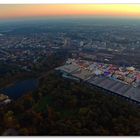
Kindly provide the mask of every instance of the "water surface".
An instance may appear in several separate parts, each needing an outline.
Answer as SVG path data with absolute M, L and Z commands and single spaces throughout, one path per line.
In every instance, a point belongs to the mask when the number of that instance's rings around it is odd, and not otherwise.
M 15 83 L 15 84 L 5 88 L 1 89 L 1 92 L 4 94 L 9 96 L 10 98 L 15 100 L 27 93 L 31 91 L 33 91 L 37 89 L 38 85 L 38 80 L 36 79 L 29 79 L 25 80 L 22 80 Z

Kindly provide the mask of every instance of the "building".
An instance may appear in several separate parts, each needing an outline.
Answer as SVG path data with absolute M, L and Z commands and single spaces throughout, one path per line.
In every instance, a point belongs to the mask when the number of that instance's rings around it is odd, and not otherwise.
M 140 71 L 137 70 L 133 67 L 118 67 L 112 64 L 107 64 L 82 60 L 76 59 L 78 60 L 73 59 L 69 59 L 66 64 L 55 69 L 55 70 L 60 72 L 64 78 L 72 79 L 73 80 L 85 82 L 89 84 L 105 90 L 123 97 L 134 101 L 140 103 Z
M 11 99 L 8 99 L 10 98 L 6 95 L 2 94 L 0 94 L 0 106 L 3 105 L 5 105 L 11 103 Z

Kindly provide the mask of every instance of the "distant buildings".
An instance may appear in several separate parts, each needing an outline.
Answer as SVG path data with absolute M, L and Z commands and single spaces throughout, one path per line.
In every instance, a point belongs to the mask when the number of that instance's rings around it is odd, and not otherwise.
M 63 47 L 65 48 L 69 48 L 71 44 L 71 39 L 69 38 L 65 38 L 64 41 Z

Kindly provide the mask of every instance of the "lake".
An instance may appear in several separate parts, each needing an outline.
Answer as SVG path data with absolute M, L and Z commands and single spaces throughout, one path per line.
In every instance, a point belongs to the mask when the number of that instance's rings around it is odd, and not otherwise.
M 15 84 L 8 87 L 4 88 L 0 90 L 3 94 L 8 95 L 10 98 L 15 100 L 22 96 L 28 92 L 36 90 L 38 86 L 39 82 L 37 79 L 28 79 L 26 80 L 22 80 L 15 83 Z

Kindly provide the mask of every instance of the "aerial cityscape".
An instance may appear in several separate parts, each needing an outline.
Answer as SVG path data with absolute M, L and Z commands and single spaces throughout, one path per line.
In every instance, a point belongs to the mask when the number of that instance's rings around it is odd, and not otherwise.
M 0 135 L 5 136 L 13 135 L 32 136 L 54 136 L 79 135 L 105 136 L 140 135 L 140 45 L 140 5 L 132 4 L 100 5 L 96 4 L 78 5 L 71 4 L 51 5 L 1 5 L 0 6 L 0 120 Z M 119 11 L 118 7 L 123 8 Z

